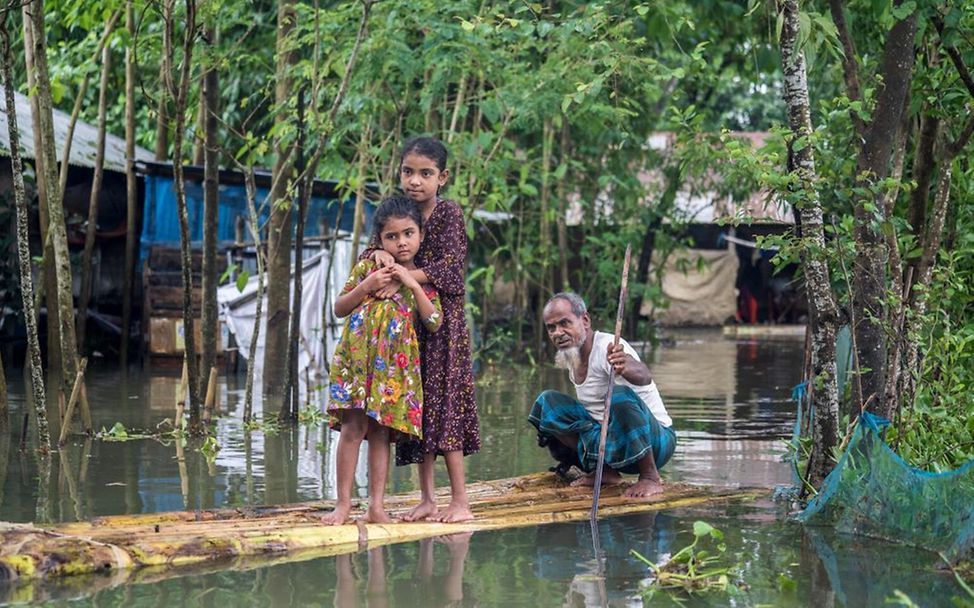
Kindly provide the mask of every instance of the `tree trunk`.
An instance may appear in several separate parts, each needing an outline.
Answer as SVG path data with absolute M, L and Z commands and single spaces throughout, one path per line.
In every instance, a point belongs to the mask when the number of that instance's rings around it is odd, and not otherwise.
M 884 398 L 888 347 L 886 334 L 887 314 L 886 310 L 888 249 L 881 227 L 884 219 L 882 195 L 870 195 L 855 202 L 855 226 L 856 254 L 853 275 L 853 306 L 857 316 L 854 326 L 861 382 L 853 383 L 856 404 L 885 417 L 890 415 Z M 879 92 L 872 119 L 865 132 L 857 163 L 857 186 L 868 190 L 889 175 L 890 162 L 901 122 L 902 109 L 911 80 L 914 61 L 914 43 L 917 17 L 915 9 L 911 15 L 895 23 L 887 36 L 882 61 L 882 88 Z
M 557 201 L 557 237 L 559 252 L 559 269 L 561 277 L 559 291 L 567 291 L 572 289 L 568 268 L 568 243 L 566 219 L 567 197 L 566 179 L 564 176 L 557 181 L 556 193 Z M 567 115 L 563 114 L 561 118 L 562 124 L 560 143 L 560 164 L 566 167 L 566 174 L 570 156 L 570 127 Z
M 45 388 L 34 303 L 34 289 L 30 263 L 28 212 L 20 152 L 19 132 L 15 101 L 10 42 L 10 31 L 6 26 L 7 16 L 5 12 L 0 35 L 3 45 L 1 62 L 5 96 L 5 103 L 10 147 L 11 167 L 17 222 L 17 244 L 22 300 L 28 343 L 28 356 L 32 399 L 37 419 L 38 449 L 43 455 L 50 452 L 50 440 L 46 409 Z M 7 418 L 7 388 L 0 360 L 0 390 L 2 402 L 0 406 L 0 421 L 5 423 Z
M 204 182 L 203 187 L 204 200 L 203 219 L 201 339 L 202 343 L 199 375 L 200 384 L 197 395 L 205 395 L 205 382 L 216 363 L 218 323 L 217 286 L 218 281 L 216 260 L 217 254 L 217 244 L 219 181 L 218 152 L 220 144 L 218 140 L 218 121 L 220 100 L 217 68 L 211 54 L 207 61 L 209 67 L 202 76 L 202 105 Z M 203 38 L 209 40 L 212 48 L 218 43 L 218 33 L 211 25 Z
M 80 300 L 78 305 L 77 331 L 79 347 L 84 349 L 86 345 L 86 325 L 92 289 L 92 258 L 97 228 L 98 209 L 104 173 L 105 144 L 106 136 L 107 91 L 109 78 L 111 53 L 107 46 L 103 49 L 101 81 L 100 81 L 95 165 L 92 186 L 90 194 L 86 233 L 81 266 L 81 281 Z
M 541 179 L 540 204 L 540 225 L 539 252 L 541 265 L 534 337 L 535 337 L 535 354 L 538 361 L 542 360 L 545 338 L 543 315 L 544 304 L 552 294 L 551 265 L 551 232 L 549 206 L 550 202 L 550 182 L 551 162 L 554 134 L 554 130 L 551 119 L 545 119 L 543 124 L 542 135 Z
M 173 149 L 173 176 L 179 222 L 183 296 L 182 307 L 185 353 L 188 364 L 188 376 L 190 411 L 190 426 L 195 431 L 199 431 L 200 409 L 199 388 L 192 302 L 192 259 L 183 165 L 184 130 L 191 68 L 192 52 L 196 34 L 196 6 L 194 0 L 187 0 L 182 48 L 182 57 L 178 78 L 174 80 L 173 63 L 175 54 L 174 39 L 175 23 L 174 2 L 170 0 L 164 4 L 164 59 L 166 88 L 174 110 Z
M 168 156 L 169 132 L 169 114 L 168 110 L 169 96 L 166 91 L 167 75 L 167 66 L 170 58 L 164 56 L 160 63 L 160 72 L 159 76 L 160 92 L 156 109 L 156 130 L 154 156 L 155 160 L 163 162 L 167 160 Z
M 362 133 L 357 154 L 357 179 L 355 205 L 353 218 L 352 243 L 350 262 L 352 268 L 348 268 L 349 274 L 357 262 L 359 253 L 359 244 L 362 234 L 365 229 L 364 223 L 366 198 L 366 172 L 368 161 L 368 152 L 371 136 L 371 125 L 366 124 Z
M 935 167 L 934 153 L 940 126 L 940 118 L 929 114 L 929 108 L 925 107 L 921 116 L 919 134 L 915 152 L 911 176 L 916 185 L 910 195 L 908 211 L 908 219 L 913 233 L 918 240 L 922 237 L 926 220 L 927 207 L 930 196 L 930 187 Z M 916 270 L 916 261 L 911 264 Z
M 298 94 L 297 109 L 298 134 L 297 147 L 297 172 L 303 176 L 298 184 L 297 211 L 298 216 L 295 240 L 295 263 L 290 321 L 289 325 L 285 366 L 286 377 L 279 418 L 297 423 L 299 410 L 298 355 L 298 346 L 300 341 L 301 311 L 303 284 L 303 261 L 304 233 L 308 207 L 314 183 L 313 175 L 305 172 L 305 92 L 303 88 Z
M 662 224 L 662 219 L 668 214 L 683 183 L 682 173 L 678 163 L 668 163 L 664 171 L 666 187 L 661 196 L 659 204 L 651 212 L 651 218 L 646 224 L 643 241 L 637 266 L 637 282 L 646 285 L 650 282 L 649 271 L 655 247 L 656 236 Z M 644 299 L 645 288 L 637 290 L 630 313 L 630 320 L 629 335 L 635 336 L 640 312 Z
M 132 312 L 132 297 L 136 259 L 137 228 L 138 200 L 138 183 L 134 165 L 135 161 L 135 86 L 136 77 L 135 66 L 134 47 L 131 43 L 126 49 L 125 56 L 125 127 L 126 149 L 126 232 L 121 332 L 120 345 L 120 361 L 124 370 L 127 366 Z M 129 32 L 135 31 L 135 14 L 133 0 L 127 0 L 126 9 L 126 27 Z
M 9 407 L 7 390 L 7 386 L 3 364 L 2 355 L 0 355 L 0 433 L 9 436 L 8 429 L 9 411 Z M 1 459 L 6 455 L 0 455 Z M 0 488 L 0 493 L 2 493 L 2 488 Z
M 36 155 L 42 158 L 43 173 L 37 177 L 44 185 L 49 222 L 47 238 L 51 240 L 54 256 L 57 287 L 56 298 L 58 313 L 60 354 L 62 358 L 62 381 L 74 378 L 78 367 L 78 355 L 74 321 L 74 309 L 72 289 L 72 273 L 66 233 L 62 194 L 59 189 L 53 123 L 51 88 L 46 53 L 43 0 L 33 0 L 23 5 L 24 19 L 29 22 L 32 45 L 25 49 L 34 67 L 38 112 L 34 117 L 40 137 L 35 143 Z M 49 297 L 47 306 L 50 310 L 52 302 Z
M 243 420 L 246 425 L 251 422 L 253 414 L 253 387 L 256 364 L 257 343 L 259 338 L 264 294 L 264 266 L 258 216 L 256 209 L 256 199 L 257 193 L 254 175 L 252 167 L 241 168 L 245 176 L 245 185 L 248 208 L 249 226 L 255 246 L 257 281 L 256 303 L 254 325 L 251 342 L 249 349 L 248 366 L 245 387 L 245 394 Z M 249 435 L 249 426 L 245 426 L 245 430 Z
M 293 180 L 292 145 L 279 136 L 274 143 L 276 158 L 273 169 L 272 185 L 270 193 L 271 209 L 268 232 L 267 283 L 267 317 L 262 377 L 264 397 L 280 396 L 284 385 L 285 366 L 289 320 L 291 255 L 292 251 L 292 207 L 289 197 Z M 275 126 L 281 130 L 288 121 L 287 106 L 292 94 L 293 80 L 290 70 L 297 59 L 297 55 L 290 37 L 296 22 L 295 0 L 283 0 L 278 4 L 277 23 L 276 103 Z
M 50 218 L 48 216 L 47 191 L 45 180 L 40 177 L 46 174 L 43 164 L 44 154 L 35 154 L 34 163 L 42 243 L 43 265 L 42 283 L 47 313 L 47 356 L 48 370 L 60 382 L 62 369 L 60 348 L 60 326 L 57 303 L 57 280 L 55 259 L 53 245 L 49 235 Z M 41 123 L 33 118 L 40 115 L 40 107 L 37 95 L 30 95 L 32 114 L 32 128 L 35 143 L 42 141 Z M 36 91 L 34 58 L 30 52 L 25 52 L 28 91 Z M 34 47 L 34 40 L 28 15 L 23 12 L 23 33 L 25 50 Z M 36 310 L 39 314 L 42 302 L 38 298 Z
M 789 168 L 799 179 L 798 203 L 801 225 L 800 248 L 809 305 L 812 360 L 812 374 L 808 381 L 815 410 L 812 433 L 813 446 L 809 471 L 810 482 L 817 488 L 834 465 L 829 454 L 838 441 L 838 403 L 835 348 L 838 313 L 830 283 L 825 247 L 822 207 L 815 186 L 817 177 L 811 144 L 796 150 L 793 141 L 801 138 L 806 141 L 813 135 L 804 52 L 798 48 L 799 24 L 798 0 L 785 0 L 778 5 L 784 16 L 780 42 L 784 80 L 784 98 L 788 111 L 789 127 L 794 137 L 789 152 Z

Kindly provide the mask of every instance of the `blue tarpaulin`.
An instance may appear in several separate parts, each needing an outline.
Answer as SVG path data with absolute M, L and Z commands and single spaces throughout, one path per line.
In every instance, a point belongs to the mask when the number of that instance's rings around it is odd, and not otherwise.
M 143 219 L 140 250 L 140 260 L 144 260 L 152 245 L 167 245 L 178 246 L 180 238 L 176 200 L 173 179 L 170 175 L 146 174 Z M 231 242 L 235 240 L 235 224 L 239 215 L 249 222 L 245 186 L 241 184 L 220 184 L 219 196 L 217 242 Z M 320 235 L 320 224 L 323 219 L 328 231 L 334 230 L 336 217 L 339 209 L 339 199 L 316 195 L 312 196 L 308 210 L 305 231 L 305 237 Z M 202 240 L 203 208 L 203 182 L 186 180 L 186 195 L 190 235 L 193 246 L 200 247 Z M 340 229 L 351 233 L 353 225 L 355 200 L 351 198 L 344 201 Z M 260 223 L 264 225 L 270 213 L 270 204 L 263 204 L 268 194 L 268 188 L 257 186 L 257 203 Z M 366 232 L 370 223 L 373 210 L 373 205 L 366 205 Z M 245 240 L 251 240 L 249 228 L 245 232 Z

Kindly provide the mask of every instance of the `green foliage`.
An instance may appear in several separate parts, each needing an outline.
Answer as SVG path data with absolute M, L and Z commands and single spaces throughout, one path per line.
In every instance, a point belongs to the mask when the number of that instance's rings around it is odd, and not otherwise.
M 158 438 L 158 435 L 149 433 L 137 432 L 127 429 L 122 422 L 116 422 L 109 430 L 104 427 L 95 434 L 95 438 L 105 441 L 116 442 L 120 442 L 138 440 L 150 438 Z
M 326 422 L 326 418 L 322 412 L 320 406 L 315 403 L 308 403 L 303 407 L 301 408 L 298 414 L 298 422 L 310 428 L 315 428 L 319 427 Z
M 198 449 L 199 451 L 204 457 L 208 463 L 212 464 L 215 460 L 221 448 L 215 436 L 211 434 L 207 434 Z
M 927 299 L 929 307 L 920 324 L 924 355 L 915 404 L 903 404 L 902 425 L 892 433 L 891 440 L 904 457 L 916 466 L 936 471 L 952 470 L 974 458 L 974 417 L 971 413 L 974 384 L 974 332 L 974 211 L 969 203 L 959 202 L 955 241 L 952 248 L 940 251 L 939 262 Z M 960 183 L 966 186 L 971 178 L 969 171 Z
M 247 433 L 255 431 L 258 431 L 268 435 L 276 435 L 280 433 L 280 426 L 276 417 L 271 416 L 265 419 L 254 419 L 244 424 L 244 429 Z

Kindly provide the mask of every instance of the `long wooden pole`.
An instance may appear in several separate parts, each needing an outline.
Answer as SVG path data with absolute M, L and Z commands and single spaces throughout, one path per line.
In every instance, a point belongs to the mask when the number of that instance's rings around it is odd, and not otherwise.
M 592 507 L 590 517 L 593 522 L 597 519 L 600 492 L 605 456 L 605 447 L 610 416 L 610 408 L 615 379 L 614 369 L 610 368 L 609 380 L 605 398 L 598 455 Z M 627 288 L 629 269 L 631 258 L 631 245 L 627 245 L 620 289 L 614 335 L 613 348 L 619 344 L 622 322 L 624 314 L 624 305 L 627 293 Z

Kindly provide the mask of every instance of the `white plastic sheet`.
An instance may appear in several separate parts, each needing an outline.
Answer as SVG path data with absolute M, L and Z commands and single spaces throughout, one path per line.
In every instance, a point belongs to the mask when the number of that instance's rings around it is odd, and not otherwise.
M 348 276 L 351 264 L 351 240 L 347 238 L 335 241 L 332 247 L 305 260 L 302 265 L 302 297 L 300 315 L 300 340 L 298 350 L 298 372 L 303 391 L 306 372 L 316 385 L 327 378 L 327 364 L 341 335 L 342 323 L 333 315 L 333 302 L 336 294 L 340 292 Z M 229 330 L 234 336 L 241 356 L 248 358 L 253 337 L 256 312 L 257 276 L 250 277 L 242 292 L 234 283 L 219 287 L 217 297 L 223 318 Z M 266 332 L 266 318 L 267 302 L 265 293 L 262 309 L 261 328 L 256 349 L 255 378 L 261 378 Z M 335 258 L 329 263 L 332 254 Z

